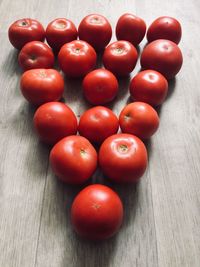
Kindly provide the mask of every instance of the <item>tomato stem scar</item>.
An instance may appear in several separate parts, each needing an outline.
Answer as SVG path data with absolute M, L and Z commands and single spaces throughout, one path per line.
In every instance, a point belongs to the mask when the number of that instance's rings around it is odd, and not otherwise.
M 123 153 L 128 151 L 128 146 L 124 144 L 122 144 L 118 146 L 118 151 Z

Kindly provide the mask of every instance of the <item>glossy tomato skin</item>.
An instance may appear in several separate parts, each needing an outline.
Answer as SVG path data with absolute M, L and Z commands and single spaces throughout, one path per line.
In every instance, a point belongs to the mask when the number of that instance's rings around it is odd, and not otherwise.
M 67 137 L 66 137 L 59 141 L 52 149 L 50 155 L 50 162 L 53 170 L 57 177 L 62 181 L 66 183 L 77 185 L 82 184 L 88 180 L 92 175 L 96 169 L 97 165 L 97 155 L 96 151 L 90 142 L 85 138 L 81 136 L 72 135 Z
M 157 71 L 164 75 L 166 79 L 170 79 L 174 78 L 176 74 L 180 71 L 183 61 L 183 59 L 181 51 L 179 47 L 173 42 L 168 40 L 160 39 L 152 42 L 145 47 L 141 55 L 141 65 L 143 69 L 152 69 Z
M 79 40 L 75 40 L 62 46 L 58 55 L 58 59 L 60 67 L 64 73 L 68 76 L 73 77 L 82 77 L 92 70 L 93 70 L 96 64 L 96 60 L 97 58 L 96 53 L 92 46 L 87 43 L 87 42 Z
M 105 69 L 97 69 L 87 74 L 84 79 L 82 84 L 84 96 L 88 101 L 89 102 L 94 105 L 103 105 L 110 102 L 116 97 L 118 90 L 118 82 L 116 78 L 113 73 Z
M 10 25 L 8 32 L 9 39 L 11 43 L 15 48 L 20 50 L 26 43 L 33 41 L 44 41 L 45 37 L 45 31 L 42 25 L 39 21 L 29 18 L 26 18 L 15 21 L 13 24 Z
M 113 43 L 106 47 L 106 48 L 103 55 L 103 63 L 106 69 L 110 70 L 113 73 L 118 76 L 125 76 L 131 73 L 135 67 L 137 60 L 138 55 L 137 52 L 136 48 L 129 42 L 125 41 L 118 41 Z
M 151 137 L 157 130 L 159 126 L 159 118 L 157 113 L 153 107 L 146 103 L 142 102 L 133 102 L 124 107 L 121 112 L 119 118 L 120 127 L 122 131 L 122 132 L 132 134 L 142 139 L 147 139 Z
M 123 206 L 121 201 L 118 195 L 110 188 L 104 185 L 97 184 L 93 184 L 86 187 L 77 195 L 72 204 L 71 213 L 71 221 L 75 231 L 82 237 L 87 239 L 94 240 L 101 240 L 109 238 L 118 232 L 123 220 Z
M 21 91 L 26 100 L 30 102 L 31 104 L 35 105 L 39 105 L 43 104 L 47 102 L 55 101 L 59 100 L 62 96 L 64 91 L 64 80 L 60 73 L 57 71 L 53 69 L 33 69 L 27 71 L 22 74 L 20 83 Z
M 170 40 L 177 44 L 180 42 L 182 34 L 182 30 L 179 21 L 174 18 L 167 16 L 163 16 L 158 18 L 149 26 L 147 33 L 147 38 L 148 42 L 151 42 L 158 39 L 165 39 Z
M 147 103 L 153 106 L 157 106 L 161 104 L 162 104 L 166 97 L 168 90 L 168 83 L 165 77 L 160 73 L 156 71 L 152 70 L 147 70 L 139 72 L 136 76 L 135 75 L 131 81 L 129 89 L 130 91 L 131 96 L 133 100 Z
M 76 117 L 74 113 L 68 106 L 63 103 L 57 102 L 49 102 L 40 106 L 36 111 L 34 115 L 34 119 L 33 120 L 35 129 L 40 139 L 44 142 L 50 145 L 53 145 L 59 141 L 63 138 L 70 135 L 75 135 L 77 132 L 77 121 Z
M 33 41 L 28 43 L 27 43 L 21 50 L 18 57 L 18 61 L 21 68 L 25 71 L 25 70 L 41 68 L 52 68 L 54 64 L 54 55 L 50 47 L 44 43 L 39 41 Z
M 80 40 L 83 40 L 89 43 L 94 49 L 98 51 L 103 50 L 110 41 L 112 34 L 112 30 L 111 26 L 109 22 L 104 16 L 97 14 L 91 14 L 82 19 L 78 29 L 78 32 Z
M 77 39 L 78 33 L 76 27 L 72 21 L 65 18 L 57 18 L 49 23 L 46 29 L 46 39 L 49 45 L 54 51 L 58 52 L 62 46 L 66 43 L 70 42 Z
M 78 130 L 80 134 L 81 135 L 87 138 L 90 142 L 99 144 L 103 142 L 107 137 L 116 133 L 117 133 L 119 126 L 119 122 L 117 116 L 109 109 L 105 107 L 101 106 L 96 106 L 84 112 L 80 119 L 79 123 Z
M 141 140 L 137 137 L 131 134 L 127 134 L 121 133 L 123 134 L 116 134 L 109 137 L 103 142 L 100 148 L 99 153 L 99 164 L 102 169 L 103 173 L 111 180 L 118 183 L 126 183 L 137 182 L 145 172 L 147 165 L 147 152 L 145 146 Z
M 118 40 L 124 40 L 128 41 L 134 45 L 135 46 L 139 45 L 139 44 L 143 39 L 145 35 L 146 29 L 146 24 L 142 18 L 141 20 L 141 18 L 129 13 L 125 13 L 127 14 L 123 14 L 119 19 L 116 26 L 116 36 Z

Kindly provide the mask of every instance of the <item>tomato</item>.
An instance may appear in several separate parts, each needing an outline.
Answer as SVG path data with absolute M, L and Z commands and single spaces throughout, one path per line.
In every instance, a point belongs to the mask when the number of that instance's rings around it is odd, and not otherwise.
M 80 77 L 84 76 L 94 68 L 96 64 L 96 60 L 97 58 L 96 53 L 92 46 L 87 43 L 88 42 L 77 40 L 76 40 L 62 46 L 60 51 L 58 55 L 58 59 L 60 67 L 64 73 L 68 76 L 75 77 Z
M 112 34 L 112 29 L 110 24 L 107 19 L 103 16 L 98 14 L 91 14 L 87 16 L 81 21 L 81 22 L 78 29 L 79 38 L 87 42 L 94 47 L 95 50 L 100 51 L 98 50 L 103 50 L 105 47 L 110 41 Z
M 116 116 L 111 110 L 105 107 L 101 106 L 97 106 L 92 108 L 85 111 L 81 117 L 79 123 L 78 130 L 80 134 L 81 135 L 87 138 L 90 142 L 95 143 L 102 143 L 107 137 L 116 133 L 117 133 L 119 126 L 118 118 Z
M 34 115 L 34 125 L 37 133 L 41 140 L 46 143 L 52 145 L 56 143 L 62 139 L 63 138 L 70 135 L 75 135 L 77 132 L 77 121 L 76 117 L 74 113 L 68 106 L 63 103 L 57 102 L 49 102 L 40 106 L 36 111 Z
M 131 103 L 124 107 L 120 114 L 119 119 L 120 127 L 122 131 L 122 132 L 132 134 L 142 139 L 146 139 L 149 138 L 155 133 L 159 126 L 159 118 L 157 113 L 153 107 L 146 103 L 142 102 L 133 102 L 135 103 Z
M 123 14 L 119 19 L 116 26 L 116 36 L 118 40 L 125 40 L 130 42 L 135 46 L 136 46 L 143 40 L 146 30 L 146 24 L 143 19 L 132 14 L 126 13 L 127 14 Z
M 113 190 L 106 186 L 98 184 L 94 184 L 86 187 L 76 196 L 72 204 L 71 213 L 71 219 L 74 229 L 80 236 L 88 239 L 97 240 L 101 240 L 109 238 L 115 234 L 119 229 L 122 223 L 123 217 L 123 206 L 121 201 L 119 197 Z
M 96 151 L 89 141 L 85 138 L 81 136 L 73 135 L 66 137 L 61 140 L 55 145 L 51 151 L 50 156 L 50 161 L 52 168 L 54 172 L 58 177 L 62 181 L 71 184 L 81 184 L 87 181 L 92 175 L 96 169 L 97 165 L 97 155 Z
M 77 39 L 78 33 L 76 28 L 73 22 L 67 19 L 63 18 L 58 18 L 49 23 L 46 29 L 46 38 L 49 45 L 53 49 L 57 52 L 59 51 L 62 46 L 63 45 L 76 39 Z
M 112 72 L 117 75 L 121 76 L 125 76 L 132 72 L 136 64 L 137 60 L 137 56 L 138 56 L 136 48 L 129 42 L 125 41 L 118 41 L 113 43 L 106 47 L 106 48 L 103 55 L 103 63 L 106 69 L 110 70 Z
M 112 181 L 120 183 L 124 183 L 137 182 L 144 173 L 146 169 L 147 165 L 147 152 L 145 146 L 141 140 L 135 136 L 130 134 L 125 134 L 116 134 L 109 137 L 103 142 L 100 148 L 99 153 L 99 163 L 102 170 L 105 175 Z
M 57 71 L 53 69 L 34 69 L 26 71 L 22 74 L 20 83 L 21 91 L 26 100 L 35 105 L 40 105 L 47 102 L 55 101 L 59 100 L 62 96 L 64 91 L 64 80 L 60 73 Z
M 161 40 L 156 40 L 147 45 L 144 49 L 141 55 L 141 65 L 143 69 L 152 69 L 157 71 L 164 75 L 167 79 L 171 79 L 180 71 L 183 61 L 182 54 L 180 48 L 173 42 L 168 40 L 160 39 Z
M 54 55 L 50 47 L 44 43 L 43 43 L 39 41 L 33 41 L 26 44 L 25 45 L 21 50 L 19 54 L 18 59 L 19 64 L 23 70 L 35 69 L 40 68 L 52 68 L 54 64 Z
M 157 18 L 149 27 L 147 33 L 147 38 L 148 42 L 151 42 L 158 39 L 165 39 L 170 40 L 177 44 L 179 43 L 181 39 L 182 31 L 180 23 L 174 18 L 166 16 L 164 16 Z
M 33 41 L 44 41 L 45 37 L 45 31 L 42 25 L 39 21 L 32 19 L 28 18 L 24 18 L 16 21 L 9 27 L 8 34 L 10 42 L 15 48 L 20 50 L 26 43 Z
M 134 76 L 130 84 L 130 93 L 132 97 L 135 101 L 138 101 L 145 102 L 151 105 L 156 106 L 162 104 L 166 97 L 168 90 L 168 83 L 164 76 L 158 72 L 153 70 L 147 70 L 139 72 L 135 77 Z
M 85 98 L 92 104 L 95 105 L 102 105 L 107 103 L 111 101 L 116 97 L 118 90 L 118 82 L 115 76 L 109 71 L 105 69 L 97 69 L 87 74 L 84 79 L 82 85 Z

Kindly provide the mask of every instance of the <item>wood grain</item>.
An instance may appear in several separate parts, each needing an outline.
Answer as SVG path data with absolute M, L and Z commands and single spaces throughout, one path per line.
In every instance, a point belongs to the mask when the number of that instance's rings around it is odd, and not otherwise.
M 1 90 L 0 105 L 0 217 L 0 266 L 5 267 L 108 267 L 133 267 L 200 267 L 200 261 L 200 143 L 199 136 L 200 128 L 199 114 L 200 92 L 199 69 L 200 65 L 199 60 L 200 42 L 198 37 L 200 21 L 200 3 L 196 0 L 157 1 L 101 0 L 69 1 L 63 0 L 39 1 L 12 1 L 0 0 L 0 37 L 1 41 L 0 66 L 0 86 Z M 82 18 L 86 15 L 95 12 L 105 15 L 111 21 L 114 30 L 117 19 L 122 13 L 131 12 L 144 18 L 148 25 L 155 18 L 164 14 L 178 17 L 183 27 L 183 38 L 180 45 L 184 55 L 184 64 L 182 70 L 175 80 L 171 81 L 168 98 L 159 111 L 161 121 L 159 130 L 156 134 L 147 144 L 149 155 L 149 167 L 141 182 L 136 186 L 122 187 L 110 184 L 121 196 L 125 209 L 124 223 L 119 234 L 107 241 L 99 243 L 84 241 L 78 238 L 74 233 L 70 224 L 70 208 L 73 198 L 82 188 L 72 188 L 59 182 L 53 174 L 48 162 L 49 148 L 38 141 L 32 126 L 32 118 L 35 110 L 22 98 L 19 88 L 20 71 L 17 62 L 17 53 L 10 45 L 7 36 L 7 29 L 14 20 L 24 17 L 30 17 L 38 19 L 46 26 L 48 22 L 57 17 L 66 17 L 73 20 L 77 26 Z M 75 112 L 79 116 L 89 106 L 83 98 L 81 91 L 81 80 L 66 80 L 65 101 Z M 130 78 L 120 80 L 120 92 L 116 101 L 109 106 L 118 114 L 123 106 L 129 101 L 128 86 Z M 101 171 L 97 170 L 91 182 L 102 182 L 108 184 L 103 178 Z M 140 70 L 139 62 L 131 77 Z M 147 41 L 144 40 L 140 46 L 140 52 Z M 99 67 L 101 62 L 99 55 Z

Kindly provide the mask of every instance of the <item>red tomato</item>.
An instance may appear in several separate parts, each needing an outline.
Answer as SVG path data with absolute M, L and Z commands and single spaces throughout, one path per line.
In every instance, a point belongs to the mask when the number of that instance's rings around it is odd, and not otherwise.
M 129 42 L 125 41 L 118 41 L 111 44 L 107 47 L 106 48 L 103 55 L 103 63 L 106 69 L 110 70 L 112 72 L 117 75 L 122 76 L 128 75 L 128 74 L 132 72 L 136 64 L 137 60 L 137 56 L 138 56 L 136 48 Z
M 102 170 L 105 175 L 114 182 L 125 183 L 133 182 L 137 182 L 144 173 L 146 169 L 147 165 L 147 152 L 145 147 L 143 143 L 140 139 L 133 135 L 129 134 L 116 134 L 107 138 L 103 143 L 100 148 L 99 155 L 99 163 Z
M 62 46 L 62 47 L 58 55 L 58 58 L 59 64 L 62 70 L 67 76 L 76 77 L 80 77 L 84 76 L 94 68 L 96 64 L 96 60 L 97 58 L 96 53 L 92 46 L 91 46 L 87 43 L 84 41 L 75 40 Z
M 44 41 L 45 37 L 45 31 L 42 25 L 39 21 L 32 19 L 28 18 L 24 18 L 16 21 L 10 26 L 8 31 L 9 39 L 11 43 L 15 48 L 20 49 L 27 43 L 33 41 Z
M 31 70 L 25 71 L 21 77 L 20 85 L 21 87 L 21 91 L 26 100 L 35 105 L 40 105 L 47 102 L 56 101 L 60 99 L 61 98 L 64 91 L 64 82 L 63 78 L 59 72 L 53 69 L 33 69 Z
M 182 31 L 180 23 L 174 18 L 166 16 L 164 16 L 156 19 L 149 27 L 147 33 L 147 38 L 148 42 L 151 42 L 158 39 L 165 39 L 170 40 L 177 44 L 179 43 L 181 39 Z
M 135 101 L 138 101 L 145 102 L 151 105 L 156 106 L 162 104 L 166 97 L 168 90 L 168 83 L 164 76 L 158 72 L 153 70 L 146 70 L 138 73 L 132 80 L 130 84 L 130 93 L 132 97 Z
M 149 138 L 155 133 L 159 126 L 159 118 L 157 113 L 153 107 L 146 103 L 142 102 L 133 102 L 135 103 L 131 103 L 124 107 L 120 114 L 119 119 L 120 127 L 122 131 L 122 132 L 136 135 L 137 136 L 142 139 L 146 139 Z
M 73 111 L 66 105 L 62 103 L 58 102 L 50 102 L 40 106 L 35 113 L 34 118 L 34 125 L 37 133 L 41 140 L 46 143 L 52 145 L 56 143 L 62 139 L 63 138 L 69 135 L 75 135 L 77 132 L 77 120 L 75 115 Z
M 96 169 L 97 165 L 97 155 L 96 151 L 89 141 L 85 138 L 81 136 L 72 135 L 64 138 L 55 145 L 51 151 L 50 156 L 50 161 L 52 168 L 54 172 L 58 177 L 61 181 L 71 184 L 81 184 L 87 181 L 92 175 Z
M 95 50 L 103 50 L 105 47 L 110 41 L 112 34 L 112 29 L 110 24 L 107 19 L 103 16 L 98 14 L 91 14 L 87 16 L 81 21 L 81 22 L 78 29 L 79 38 L 87 42 L 94 47 Z
M 83 82 L 82 87 L 83 85 L 83 91 L 85 96 L 88 101 L 89 102 L 94 105 L 98 105 L 105 104 L 111 101 L 116 97 L 118 90 L 118 82 L 115 76 L 109 71 L 105 69 L 97 69 L 87 74 L 84 79 Z
M 97 240 L 101 240 L 109 238 L 115 234 L 119 229 L 122 223 L 123 217 L 123 206 L 121 201 L 119 197 L 113 190 L 106 186 L 98 184 L 94 184 L 88 186 L 81 191 L 76 197 L 73 202 L 71 210 L 71 220 L 75 231 L 81 236 L 88 239 Z
M 130 42 L 135 46 L 136 46 L 143 40 L 146 30 L 146 25 L 143 19 L 140 18 L 132 14 L 126 13 L 127 14 L 123 14 L 119 19 L 116 26 L 116 36 L 118 40 L 125 40 Z
M 63 18 L 58 18 L 49 23 L 46 29 L 46 38 L 49 45 L 57 52 L 59 51 L 62 46 L 66 43 L 70 42 L 76 39 L 77 39 L 78 33 L 76 28 L 73 22 L 67 19 Z
M 119 126 L 118 118 L 116 116 L 111 110 L 105 107 L 101 106 L 97 106 L 88 110 L 81 116 L 78 128 L 79 134 L 87 138 L 90 142 L 95 143 L 102 143 L 107 137 L 116 133 L 117 133 Z
M 142 68 L 147 69 L 152 69 L 157 71 L 163 74 L 167 79 L 171 79 L 180 71 L 182 64 L 183 60 L 181 51 L 179 47 L 173 42 L 168 40 L 160 39 L 161 40 L 156 40 L 146 46 L 143 51 L 141 57 L 141 64 Z
M 44 43 L 43 43 L 39 41 L 34 41 L 27 43 L 21 50 L 19 54 L 18 59 L 19 64 L 23 70 L 35 69 L 40 68 L 52 68 L 54 64 L 54 55 L 50 47 Z

